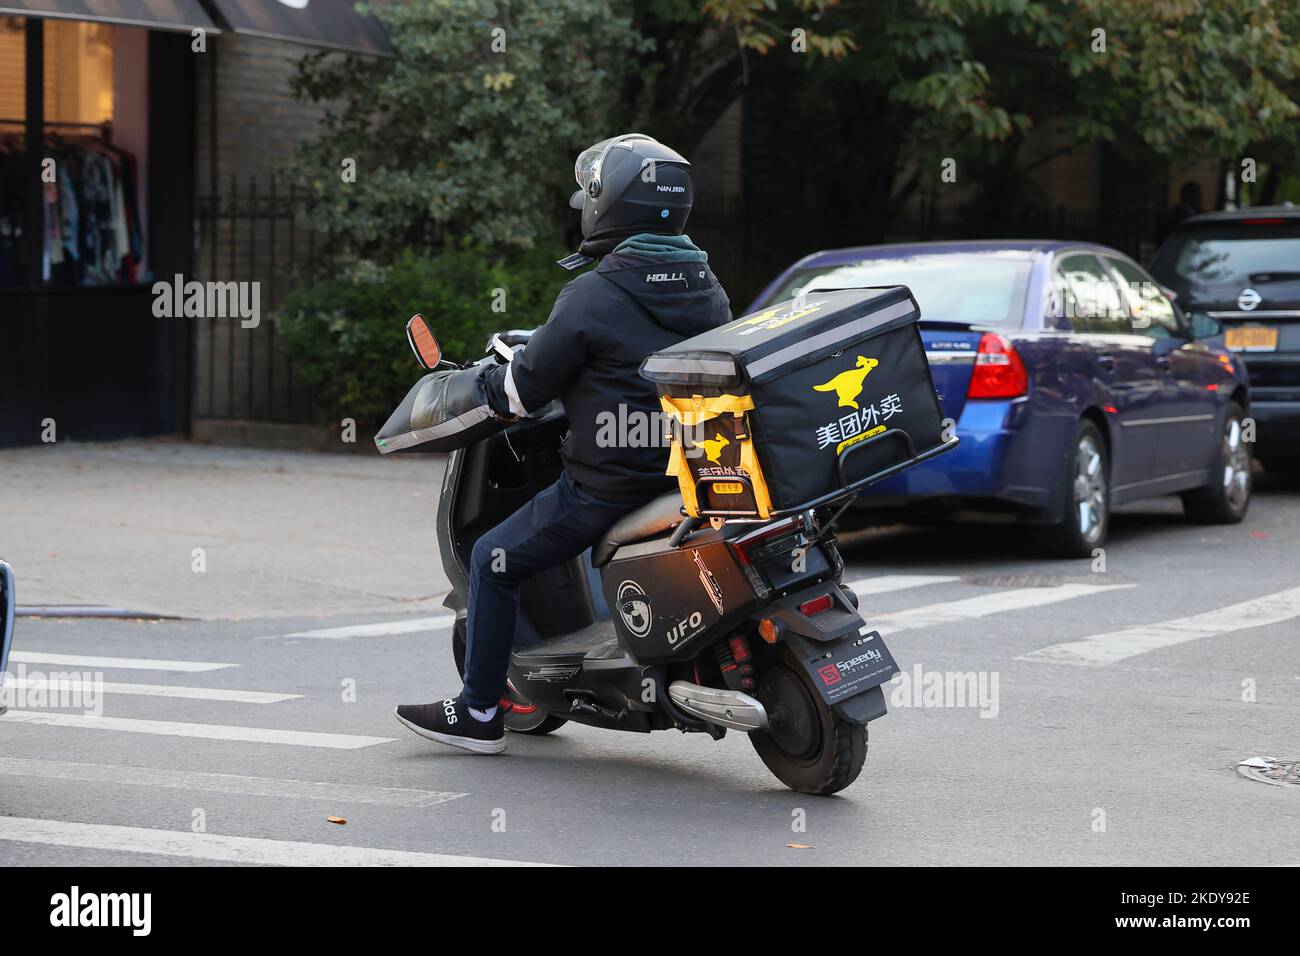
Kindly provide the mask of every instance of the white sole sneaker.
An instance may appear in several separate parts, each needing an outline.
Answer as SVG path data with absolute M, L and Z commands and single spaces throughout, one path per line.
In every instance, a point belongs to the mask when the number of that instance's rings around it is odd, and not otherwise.
M 485 755 L 493 755 L 502 753 L 508 748 L 505 738 L 495 741 L 477 740 L 473 738 L 451 735 L 425 729 L 405 719 L 395 710 L 394 715 L 398 722 L 423 738 L 473 753 Z

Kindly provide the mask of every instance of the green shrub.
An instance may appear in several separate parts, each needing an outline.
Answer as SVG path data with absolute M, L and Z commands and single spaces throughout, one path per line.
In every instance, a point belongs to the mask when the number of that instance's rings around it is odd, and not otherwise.
M 360 262 L 343 274 L 299 289 L 288 296 L 275 317 L 282 346 L 293 363 L 295 377 L 313 387 L 321 421 L 337 421 L 348 416 L 367 426 L 381 424 L 422 373 L 408 345 L 404 327 L 411 314 L 422 313 L 431 321 L 447 359 L 459 362 L 479 358 L 491 333 L 505 329 L 535 327 L 546 320 L 555 297 L 570 275 L 553 263 L 567 253 L 560 249 L 538 249 L 501 255 L 467 243 L 429 254 L 404 253 L 389 267 Z

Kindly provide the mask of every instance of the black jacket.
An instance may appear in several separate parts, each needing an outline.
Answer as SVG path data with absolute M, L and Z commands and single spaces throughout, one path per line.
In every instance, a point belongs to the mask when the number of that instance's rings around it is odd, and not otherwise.
M 533 412 L 560 397 L 570 425 L 562 450 L 563 463 L 576 482 L 598 497 L 618 501 L 644 500 L 672 489 L 673 481 L 665 476 L 669 452 L 656 387 L 638 375 L 639 364 L 651 353 L 730 321 L 729 299 L 705 262 L 665 262 L 641 255 L 615 252 L 605 257 L 597 268 L 579 276 L 562 288 L 547 322 L 532 335 L 525 349 L 512 361 L 513 384 L 526 411 Z M 510 407 L 505 388 L 506 368 L 500 367 L 488 380 L 488 399 L 495 411 L 506 413 Z

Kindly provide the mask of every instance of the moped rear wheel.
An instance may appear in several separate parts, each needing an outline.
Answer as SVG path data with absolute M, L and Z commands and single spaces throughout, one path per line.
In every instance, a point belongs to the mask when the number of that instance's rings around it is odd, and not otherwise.
M 793 790 L 814 795 L 831 795 L 855 782 L 863 767 L 867 749 L 867 731 L 865 726 L 845 720 L 823 701 L 806 672 L 786 649 L 782 648 L 761 673 L 756 695 L 768 712 L 769 724 L 767 731 L 750 733 L 751 743 L 763 762 L 774 775 Z
M 568 721 L 538 708 L 517 691 L 511 682 L 507 682 L 506 694 L 500 702 L 504 712 L 504 723 L 507 730 L 518 733 L 534 735 L 546 735 L 565 725 Z M 464 675 L 467 640 L 463 619 L 458 619 L 453 629 L 453 653 L 458 673 Z

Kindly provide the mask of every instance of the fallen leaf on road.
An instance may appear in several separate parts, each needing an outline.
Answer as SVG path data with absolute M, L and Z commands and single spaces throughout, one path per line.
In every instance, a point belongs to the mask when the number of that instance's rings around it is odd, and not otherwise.
M 346 818 L 335 816 L 328 816 L 327 819 L 328 822 L 339 825 L 343 825 L 347 823 Z
M 787 846 L 789 848 L 802 849 L 812 849 L 817 847 L 810 845 L 798 843 L 788 843 Z

